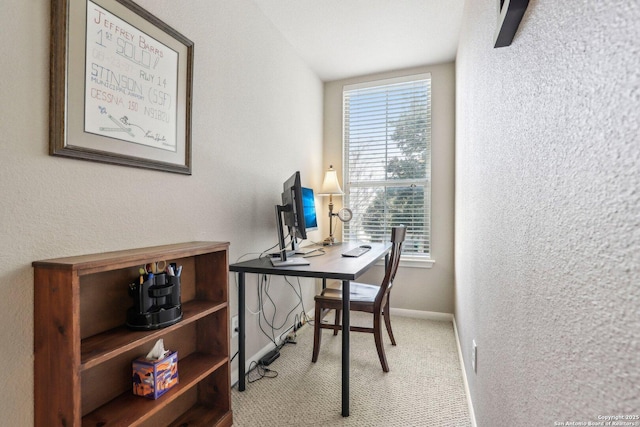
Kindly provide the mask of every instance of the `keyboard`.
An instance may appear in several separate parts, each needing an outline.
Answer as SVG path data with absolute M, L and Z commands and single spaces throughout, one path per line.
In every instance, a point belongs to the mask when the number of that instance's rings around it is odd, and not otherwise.
M 365 245 L 364 245 L 349 250 L 343 253 L 342 254 L 343 257 L 358 257 L 369 251 L 372 247 Z

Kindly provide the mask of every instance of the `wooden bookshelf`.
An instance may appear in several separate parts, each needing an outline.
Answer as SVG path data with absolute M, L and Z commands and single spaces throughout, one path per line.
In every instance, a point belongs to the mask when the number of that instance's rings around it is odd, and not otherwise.
M 230 386 L 228 279 L 228 242 L 191 242 L 177 244 L 33 262 L 34 280 L 35 425 L 58 426 L 232 426 Z M 139 279 L 139 266 L 161 260 L 182 265 L 181 285 L 182 321 L 165 328 L 148 331 L 132 331 L 125 326 L 126 311 L 133 303 L 127 292 L 129 284 Z M 164 340 L 165 348 L 178 351 L 179 384 L 156 400 L 132 395 L 131 361 L 147 353 L 160 337 Z

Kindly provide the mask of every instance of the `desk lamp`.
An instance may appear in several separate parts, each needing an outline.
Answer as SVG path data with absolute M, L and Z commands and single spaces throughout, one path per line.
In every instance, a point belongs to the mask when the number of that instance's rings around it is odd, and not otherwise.
M 330 165 L 329 169 L 326 171 L 321 189 L 320 195 L 324 196 L 329 195 L 329 210 L 330 236 L 324 240 L 323 245 L 333 245 L 335 241 L 333 234 L 333 226 L 332 228 L 333 217 L 339 215 L 333 212 L 333 206 L 332 195 L 342 196 L 343 192 L 338 182 L 336 169 L 335 171 L 332 165 Z

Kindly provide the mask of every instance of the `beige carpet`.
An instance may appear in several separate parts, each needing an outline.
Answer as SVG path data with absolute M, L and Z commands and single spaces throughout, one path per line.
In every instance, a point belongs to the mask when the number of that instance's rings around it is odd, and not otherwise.
M 277 378 L 265 378 L 253 383 L 248 383 L 246 391 L 240 393 L 235 386 L 232 391 L 234 426 L 385 426 L 471 426 L 453 327 L 451 323 L 394 316 L 391 321 L 398 346 L 392 346 L 386 334 L 384 343 L 391 372 L 384 374 L 378 359 L 372 334 L 351 332 L 351 390 L 350 417 L 341 417 L 341 336 L 332 336 L 332 331 L 324 329 L 318 363 L 312 363 L 313 331 L 311 324 L 304 326 L 298 333 L 296 345 L 286 345 L 281 351 L 281 356 L 267 368 L 277 372 Z M 354 312 L 351 325 L 368 325 L 370 316 Z M 253 371 L 248 378 L 254 380 L 258 375 Z

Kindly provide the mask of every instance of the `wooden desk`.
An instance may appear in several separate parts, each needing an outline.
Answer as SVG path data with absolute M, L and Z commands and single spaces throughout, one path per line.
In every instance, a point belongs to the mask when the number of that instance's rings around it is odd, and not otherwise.
M 245 273 L 303 277 L 341 280 L 343 293 L 342 328 L 342 413 L 344 417 L 349 416 L 349 365 L 350 303 L 349 299 L 350 291 L 350 281 L 355 280 L 370 268 L 382 257 L 388 255 L 391 247 L 391 243 L 372 243 L 370 251 L 357 258 L 342 257 L 342 253 L 359 245 L 356 243 L 325 246 L 325 255 L 306 258 L 311 265 L 284 267 L 273 267 L 269 258 L 260 258 L 230 265 L 228 270 L 238 273 L 239 357 L 239 391 L 245 391 L 245 365 L 246 361 L 245 336 Z

